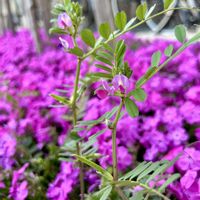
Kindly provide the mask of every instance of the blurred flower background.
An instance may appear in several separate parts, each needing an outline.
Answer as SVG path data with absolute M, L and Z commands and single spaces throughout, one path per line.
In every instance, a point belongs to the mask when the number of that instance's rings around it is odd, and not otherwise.
M 49 95 L 56 92 L 69 98 L 75 75 L 76 60 L 75 56 L 66 53 L 59 45 L 59 37 L 50 37 L 47 32 L 48 27 L 47 22 L 39 20 L 39 15 L 43 20 L 47 13 L 40 11 L 45 7 L 40 7 L 37 1 L 29 1 L 29 11 L 27 19 L 32 20 L 32 27 L 22 28 L 20 22 L 16 22 L 12 10 L 16 11 L 16 7 L 8 1 L 1 1 L 1 17 L 4 27 L 1 23 L 0 50 L 0 199 L 12 199 L 16 200 L 31 199 L 74 200 L 78 199 L 79 184 L 78 179 L 79 169 L 71 162 L 58 160 L 60 148 L 64 143 L 71 128 L 70 110 L 65 107 L 53 106 L 56 102 Z M 200 44 L 198 43 L 187 49 L 147 83 L 144 88 L 148 95 L 148 100 L 144 103 L 138 103 L 140 110 L 140 116 L 134 119 L 126 115 L 120 121 L 117 132 L 119 170 L 124 172 L 134 168 L 140 162 L 144 160 L 153 161 L 165 159 L 172 160 L 181 152 L 183 153 L 173 167 L 169 169 L 167 173 L 180 172 L 182 178 L 168 187 L 168 193 L 171 199 L 186 200 L 200 200 L 200 145 L 187 146 L 192 143 L 200 140 Z M 133 85 L 138 78 L 145 73 L 151 62 L 151 56 L 156 50 L 164 51 L 169 44 L 173 44 L 176 49 L 181 45 L 177 42 L 159 36 L 149 37 L 148 29 L 144 27 L 136 33 L 127 33 L 120 39 L 124 39 L 128 47 L 125 59 L 130 65 L 133 72 L 131 79 Z M 117 98 L 109 96 L 100 100 L 95 93 L 101 83 L 91 84 L 81 105 L 82 112 L 81 117 L 85 120 L 97 119 L 107 111 L 111 110 L 119 102 Z M 111 152 L 111 131 L 106 131 L 94 145 L 102 156 L 97 160 L 104 168 L 108 168 L 112 165 Z M 88 192 L 98 189 L 100 182 L 98 175 L 92 170 L 86 170 L 85 180 Z M 89 6 L 85 10 L 88 17 L 85 25 L 95 26 L 94 20 L 99 23 L 98 13 L 94 15 L 90 12 L 96 5 L 94 0 L 91 4 L 84 2 Z M 81 77 L 83 80 L 89 71 L 97 71 L 92 61 L 88 59 L 81 65 Z M 102 129 L 103 125 L 98 125 L 89 132 L 80 132 L 81 136 L 86 138 Z M 70 38 L 66 37 L 67 42 L 71 43 Z M 48 1 L 39 1 L 47 5 Z M 50 6 L 46 6 L 49 15 Z M 79 38 L 79 44 L 83 45 Z M 34 5 L 41 10 L 35 9 Z

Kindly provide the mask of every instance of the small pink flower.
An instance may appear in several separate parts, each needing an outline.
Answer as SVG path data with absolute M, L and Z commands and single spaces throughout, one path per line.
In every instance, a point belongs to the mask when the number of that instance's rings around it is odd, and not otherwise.
M 72 24 L 71 18 L 66 14 L 68 13 L 61 13 L 60 15 L 59 13 L 58 20 L 58 27 L 63 29 L 68 28 L 69 28 L 73 25 Z
M 113 78 L 112 83 L 116 90 L 120 90 L 122 93 L 126 93 L 130 85 L 129 80 L 125 75 L 117 75 Z
M 116 75 L 113 79 L 110 85 L 107 81 L 104 81 L 103 79 L 102 83 L 102 87 L 96 90 L 96 93 L 99 98 L 103 99 L 107 97 L 109 94 L 110 96 L 114 95 L 115 92 L 120 92 L 124 94 L 126 94 L 130 86 L 130 83 L 128 78 L 124 75 Z

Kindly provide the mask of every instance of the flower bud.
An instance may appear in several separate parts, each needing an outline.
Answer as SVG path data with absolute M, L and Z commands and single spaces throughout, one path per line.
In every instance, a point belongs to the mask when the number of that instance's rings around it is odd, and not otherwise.
M 61 13 L 60 15 L 59 13 L 58 20 L 58 27 L 63 29 L 68 28 L 69 28 L 73 25 L 72 24 L 71 18 L 66 14 L 68 13 Z
M 63 38 L 59 37 L 60 42 L 62 46 L 64 49 L 65 50 L 67 51 L 69 49 L 69 45 L 68 41 L 64 40 Z

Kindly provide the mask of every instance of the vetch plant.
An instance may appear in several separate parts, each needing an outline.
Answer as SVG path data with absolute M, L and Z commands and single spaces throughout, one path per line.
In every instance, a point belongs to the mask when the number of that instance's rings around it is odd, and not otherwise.
M 164 10 L 158 13 L 153 14 L 156 4 L 148 10 L 146 3 L 140 4 L 136 10 L 136 17 L 127 22 L 126 12 L 122 11 L 115 16 L 115 23 L 117 30 L 112 31 L 107 21 L 99 26 L 99 32 L 100 36 L 96 38 L 90 29 L 78 30 L 83 19 L 81 7 L 78 3 L 72 2 L 69 0 L 64 0 L 64 4 L 57 4 L 52 12 L 58 17 L 52 21 L 57 21 L 57 26 L 52 28 L 49 32 L 71 36 L 73 43 L 72 48 L 63 37 L 59 38 L 62 46 L 66 52 L 75 55 L 77 58 L 76 74 L 72 96 L 68 99 L 62 96 L 52 95 L 54 99 L 70 108 L 72 113 L 73 128 L 64 146 L 62 147 L 63 153 L 60 154 L 60 159 L 74 161 L 78 161 L 79 166 L 80 192 L 80 199 L 98 199 L 103 200 L 120 198 L 124 200 L 129 199 L 146 199 L 158 198 L 167 200 L 169 199 L 165 194 L 165 190 L 169 185 L 181 176 L 175 173 L 171 175 L 165 174 L 166 170 L 174 164 L 177 158 L 167 161 L 148 162 L 144 161 L 132 170 L 124 175 L 119 175 L 118 164 L 118 152 L 116 135 L 118 123 L 126 111 L 133 118 L 139 116 L 139 110 L 136 102 L 143 102 L 148 98 L 145 90 L 141 87 L 165 66 L 189 46 L 200 39 L 199 33 L 188 40 L 186 38 L 186 29 L 182 24 L 175 27 L 175 35 L 177 39 L 181 44 L 178 50 L 174 51 L 174 47 L 170 45 L 165 49 L 164 53 L 166 57 L 165 61 L 161 62 L 162 52 L 158 51 L 153 54 L 151 58 L 151 65 L 144 75 L 135 82 L 130 81 L 130 77 L 134 75 L 134 71 L 132 71 L 128 63 L 124 61 L 126 50 L 126 46 L 124 40 L 114 41 L 120 36 L 129 31 L 130 31 L 151 19 L 166 13 L 171 10 L 186 9 L 195 9 L 193 8 L 171 8 L 173 0 L 164 0 Z M 88 84 L 100 81 L 100 86 L 95 92 L 100 99 L 114 97 L 119 98 L 119 105 L 96 120 L 81 121 L 79 101 L 80 102 Z M 111 130 L 112 134 L 112 169 L 105 169 L 94 161 L 100 156 L 94 147 L 97 138 L 107 130 Z M 89 166 L 96 171 L 101 177 L 101 189 L 93 194 L 85 194 L 84 177 L 84 169 Z M 86 77 L 82 80 L 80 78 L 80 72 L 83 61 L 90 57 L 99 63 L 94 66 L 100 70 L 94 73 L 88 73 Z M 88 131 L 98 124 L 105 124 L 106 127 L 88 138 L 81 137 L 79 132 L 83 131 Z M 87 47 L 83 48 L 77 41 L 80 37 Z

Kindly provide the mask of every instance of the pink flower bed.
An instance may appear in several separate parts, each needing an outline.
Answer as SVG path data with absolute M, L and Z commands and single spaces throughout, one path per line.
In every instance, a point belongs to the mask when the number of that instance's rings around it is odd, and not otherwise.
M 70 111 L 66 108 L 53 108 L 49 106 L 55 103 L 49 95 L 59 89 L 66 89 L 73 85 L 75 74 L 76 60 L 74 56 L 65 53 L 55 45 L 55 47 L 48 47 L 40 54 L 36 53 L 32 38 L 28 31 L 22 30 L 15 35 L 8 33 L 0 37 L 0 159 L 0 199 L 8 196 L 16 200 L 31 199 L 41 199 L 45 198 L 55 200 L 76 199 L 76 189 L 78 189 L 78 171 L 73 164 L 58 160 L 59 147 L 64 144 L 67 135 L 71 127 L 71 123 L 63 118 Z M 178 172 L 182 174 L 180 180 L 169 186 L 167 191 L 172 198 L 183 200 L 200 200 L 200 145 L 186 146 L 190 143 L 200 140 L 200 51 L 200 45 L 196 44 L 186 50 L 171 62 L 164 70 L 154 77 L 144 88 L 150 98 L 144 103 L 138 104 L 140 111 L 140 116 L 134 119 L 126 115 L 120 120 L 117 135 L 119 168 L 122 172 L 133 168 L 144 159 L 150 161 L 165 159 L 172 160 L 181 152 L 183 153 L 173 167 L 169 169 L 167 173 Z M 141 41 L 131 34 L 123 36 L 129 47 L 125 58 L 133 70 L 132 79 L 133 83 L 146 71 L 151 62 L 151 55 L 157 50 L 163 51 L 171 42 L 176 48 L 180 45 L 175 41 L 156 40 L 151 42 Z M 85 120 L 97 119 L 116 104 L 117 99 L 110 97 L 101 100 L 93 93 L 98 86 L 97 84 L 91 86 L 87 94 L 90 98 L 84 108 L 85 112 L 84 116 Z M 112 164 L 111 153 L 111 131 L 106 131 L 98 140 L 95 145 L 102 156 L 98 161 L 104 167 L 108 167 Z M 89 170 L 85 181 L 89 191 L 95 190 L 100 182 L 99 178 L 93 171 Z M 96 71 L 95 67 L 90 65 L 89 59 L 81 67 L 81 76 L 84 77 L 89 70 Z M 89 133 L 81 132 L 82 137 L 87 137 L 102 129 L 102 124 L 93 128 Z M 69 97 L 71 93 L 70 89 L 65 95 Z M 52 42 L 58 45 L 59 39 Z

